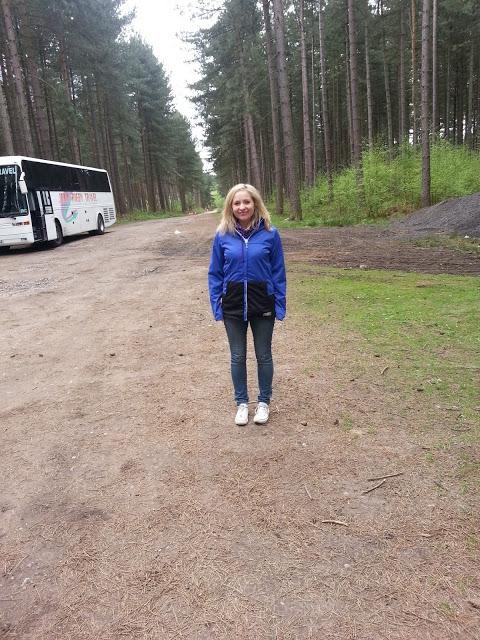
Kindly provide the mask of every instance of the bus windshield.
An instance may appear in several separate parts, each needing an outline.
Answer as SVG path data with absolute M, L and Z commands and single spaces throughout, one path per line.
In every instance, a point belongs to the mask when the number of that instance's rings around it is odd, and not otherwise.
M 24 215 L 28 214 L 25 195 L 21 194 L 18 188 L 18 174 L 19 168 L 15 165 L 5 165 L 0 167 L 0 217 L 9 217 L 19 215 Z

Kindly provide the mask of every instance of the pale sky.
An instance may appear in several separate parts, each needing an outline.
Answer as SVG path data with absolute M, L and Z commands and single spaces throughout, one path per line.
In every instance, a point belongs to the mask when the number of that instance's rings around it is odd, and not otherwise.
M 147 43 L 151 45 L 158 60 L 162 63 L 169 78 L 176 108 L 191 122 L 193 135 L 197 142 L 197 148 L 205 160 L 207 154 L 202 148 L 202 129 L 194 123 L 197 118 L 194 106 L 188 99 L 191 93 L 188 88 L 188 84 L 196 81 L 199 77 L 198 70 L 192 60 L 194 56 L 192 49 L 180 39 L 182 32 L 195 30 L 206 25 L 198 20 L 192 20 L 193 8 L 197 2 L 193 0 L 126 0 L 125 5 L 125 10 L 136 9 L 136 17 L 132 23 L 133 30 L 140 34 Z

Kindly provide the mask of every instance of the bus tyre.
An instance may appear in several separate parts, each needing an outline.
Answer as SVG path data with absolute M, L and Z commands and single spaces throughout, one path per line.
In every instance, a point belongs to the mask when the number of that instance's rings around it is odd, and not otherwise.
M 64 237 L 60 222 L 57 220 L 55 220 L 55 224 L 56 228 L 57 238 L 48 242 L 48 246 L 52 247 L 53 248 L 59 247 L 63 242 Z
M 89 233 L 93 235 L 103 235 L 105 232 L 105 225 L 103 217 L 100 213 L 97 218 L 97 228 Z

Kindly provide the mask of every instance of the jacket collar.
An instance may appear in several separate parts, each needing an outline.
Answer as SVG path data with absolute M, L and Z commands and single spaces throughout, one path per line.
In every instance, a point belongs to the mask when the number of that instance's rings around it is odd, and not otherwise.
M 253 234 L 264 227 L 264 222 L 263 218 L 260 218 L 256 225 L 245 230 L 238 222 L 235 225 L 235 230 L 238 235 L 245 239 L 249 239 Z

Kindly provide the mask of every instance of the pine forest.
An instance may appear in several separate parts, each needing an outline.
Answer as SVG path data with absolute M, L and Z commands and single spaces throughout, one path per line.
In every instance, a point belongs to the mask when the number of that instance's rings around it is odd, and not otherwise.
M 20 154 L 108 168 L 120 213 L 137 209 L 151 211 L 185 210 L 209 205 L 214 179 L 221 194 L 233 184 L 246 181 L 255 185 L 266 195 L 276 213 L 300 220 L 306 193 L 321 184 L 321 199 L 329 203 L 340 197 L 336 177 L 345 170 L 355 186 L 356 208 L 373 210 L 368 184 L 375 180 L 368 168 L 374 154 L 379 152 L 388 164 L 416 153 L 421 160 L 420 204 L 426 205 L 437 198 L 431 187 L 430 156 L 451 148 L 476 156 L 480 147 L 480 6 L 477 0 L 199 0 L 188 4 L 193 15 L 206 17 L 206 26 L 183 36 L 192 46 L 201 77 L 191 88 L 210 153 L 214 176 L 205 172 L 193 140 L 189 122 L 174 107 L 166 71 L 140 36 L 125 36 L 132 17 L 125 13 L 123 0 L 0 0 L 1 12 L 0 155 Z
M 117 208 L 120 214 L 132 210 L 167 211 L 179 207 L 183 211 L 208 205 L 210 178 L 203 171 L 202 162 L 195 148 L 188 121 L 172 107 L 172 95 L 164 68 L 154 55 L 151 48 L 136 35 L 128 39 L 122 35 L 133 17 L 122 12 L 123 0 L 1 0 L 0 43 L 1 68 L 0 101 L 1 136 L 0 155 L 24 155 L 108 169 L 113 186 Z
M 430 150 L 445 158 L 452 148 L 475 154 L 480 147 L 480 4 L 475 0 L 261 0 L 227 0 L 220 9 L 205 1 L 204 11 L 216 15 L 209 27 L 197 32 L 192 38 L 202 70 L 202 79 L 196 84 L 196 101 L 205 125 L 208 144 L 221 190 L 246 179 L 272 195 L 271 203 L 278 214 L 287 211 L 292 219 L 302 218 L 302 194 L 321 182 L 320 201 L 341 200 L 342 184 L 334 188 L 335 177 L 349 168 L 348 179 L 355 182 L 356 201 L 352 206 L 376 212 L 369 185 L 376 179 L 369 167 L 378 152 L 395 173 L 400 157 L 408 164 L 413 154 L 421 158 L 422 172 L 418 205 L 430 203 Z M 399 187 L 392 178 L 391 189 Z M 480 191 L 478 176 L 474 185 Z

